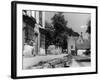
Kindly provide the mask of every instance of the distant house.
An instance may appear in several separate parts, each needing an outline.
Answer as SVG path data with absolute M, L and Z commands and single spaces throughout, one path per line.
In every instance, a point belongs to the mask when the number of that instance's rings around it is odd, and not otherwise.
M 68 38 L 68 52 L 71 53 L 71 49 L 75 50 L 75 43 L 74 36 L 73 38 L 72 36 Z
M 91 41 L 90 36 L 86 35 L 89 36 L 87 38 L 83 38 L 83 36 L 81 36 L 77 39 L 76 44 L 77 51 L 77 55 L 79 55 L 84 54 L 82 53 L 86 51 L 86 50 L 91 48 Z
M 87 50 L 85 49 L 90 49 L 91 45 L 90 36 L 87 37 L 89 38 L 84 38 L 82 35 L 82 34 L 79 36 L 69 36 L 68 39 L 68 53 L 72 53 L 74 55 L 78 55 L 83 54 L 78 52 L 82 51 L 80 52 L 84 51 L 83 52 Z
M 76 42 L 78 38 L 78 36 L 69 36 L 67 41 L 68 43 L 68 53 L 72 53 L 73 50 L 75 54 L 76 46 Z
M 81 40 L 78 39 L 76 43 L 77 50 L 78 49 L 84 49 L 82 50 L 86 49 L 89 49 L 90 47 L 90 40 L 83 39 Z

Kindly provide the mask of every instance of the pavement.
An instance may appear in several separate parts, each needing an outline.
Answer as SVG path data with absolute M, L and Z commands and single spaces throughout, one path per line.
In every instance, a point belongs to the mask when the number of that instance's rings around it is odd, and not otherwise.
M 39 55 L 32 57 L 33 56 L 29 57 L 24 57 L 23 55 L 23 69 L 27 69 L 29 67 L 33 65 L 38 64 L 38 62 L 42 61 L 46 61 L 51 60 L 57 58 L 61 58 L 69 54 L 60 54 L 58 55 L 43 55 L 39 56 Z
M 69 67 L 84 67 L 91 66 L 91 62 L 79 62 L 74 59 L 72 59 L 72 65 Z
M 73 64 L 69 67 L 84 67 L 91 66 L 91 58 L 89 56 L 85 56 L 80 55 L 76 56 L 73 56 L 72 63 Z
M 57 58 L 61 58 L 69 54 L 60 54 L 58 55 L 46 55 L 42 56 L 44 55 L 38 56 L 38 55 L 34 57 L 24 57 L 23 55 L 23 69 L 26 69 L 31 66 L 37 64 L 41 61 L 46 61 L 51 60 Z M 70 66 L 71 67 L 81 67 L 90 66 L 91 65 L 91 61 L 89 61 L 90 59 L 90 57 L 84 56 L 73 56 L 72 63 Z M 81 60 L 82 60 L 82 61 L 81 62 Z M 84 62 L 84 60 L 85 60 L 85 61 Z

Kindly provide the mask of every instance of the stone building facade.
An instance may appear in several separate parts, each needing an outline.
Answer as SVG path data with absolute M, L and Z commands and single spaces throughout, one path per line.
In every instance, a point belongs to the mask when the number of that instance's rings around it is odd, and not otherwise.
M 22 36 L 23 40 L 23 49 L 24 51 L 24 46 L 27 42 L 28 45 L 30 42 L 30 41 L 34 42 L 35 39 L 35 46 L 34 50 L 35 48 L 35 52 L 33 53 L 38 54 L 40 53 L 40 48 L 43 48 L 44 50 L 45 46 L 45 35 L 40 33 L 39 30 L 39 28 L 43 28 L 44 30 L 45 26 L 45 21 L 44 23 L 45 19 L 44 21 L 45 17 L 45 12 L 39 11 L 24 10 L 23 11 L 23 17 L 22 15 L 23 19 L 23 30 L 22 28 L 23 32 L 22 34 L 23 38 Z M 37 36 L 36 38 L 35 35 L 37 35 Z M 37 30 L 37 34 L 36 33 Z M 33 44 L 34 44 L 34 43 L 31 43 Z

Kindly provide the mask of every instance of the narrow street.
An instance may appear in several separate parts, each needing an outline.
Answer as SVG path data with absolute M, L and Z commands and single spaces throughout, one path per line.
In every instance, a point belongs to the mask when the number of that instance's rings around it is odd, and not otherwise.
M 80 67 L 78 66 L 82 67 L 89 66 L 91 65 L 90 57 L 86 56 L 73 56 L 72 62 L 73 62 L 71 66 L 72 67 Z
M 64 56 L 66 56 L 67 54 L 60 54 L 60 55 L 46 55 L 47 56 L 23 57 L 23 69 L 27 69 L 33 66 L 32 66 L 37 64 L 42 61 L 45 62 L 45 61 L 55 60 L 55 61 L 59 62 L 59 59 L 63 58 Z M 70 67 L 86 67 L 86 66 L 90 66 L 91 65 L 91 62 L 89 57 L 82 57 L 82 56 L 73 56 L 73 58 L 72 58 L 72 62 L 71 64 Z M 58 59 L 58 61 L 57 60 Z M 56 59 L 56 60 L 55 59 Z M 54 61 L 53 61 L 54 62 Z M 59 65 L 58 66 L 59 66 Z
M 38 55 L 34 57 L 23 57 L 23 69 L 25 69 L 30 66 L 34 65 L 40 62 L 41 61 L 46 61 L 51 60 L 57 58 L 63 58 L 61 57 L 66 56 L 66 54 L 62 54 L 58 55 L 50 55 L 42 56 L 38 56 Z
M 69 67 L 81 67 L 90 66 L 91 64 L 91 62 L 79 62 L 74 59 L 72 59 L 72 65 Z

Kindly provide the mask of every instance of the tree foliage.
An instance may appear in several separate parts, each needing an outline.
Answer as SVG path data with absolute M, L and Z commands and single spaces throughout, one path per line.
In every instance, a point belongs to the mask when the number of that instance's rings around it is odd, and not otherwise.
M 72 36 L 71 35 L 75 36 L 79 36 L 79 34 L 78 33 L 73 31 L 72 28 L 67 27 L 67 25 L 68 21 L 66 20 L 65 19 L 63 13 L 59 12 L 60 13 L 56 13 L 51 19 L 52 21 L 52 25 L 46 22 L 45 27 L 46 25 L 46 29 L 48 29 L 49 35 L 48 33 L 47 39 L 47 41 L 48 39 L 47 44 L 49 43 L 53 43 L 55 45 L 60 46 L 64 49 L 68 48 L 67 47 L 67 40 L 68 36 Z
M 45 44 L 46 48 L 53 43 L 53 39 L 52 41 L 54 34 L 54 29 L 53 25 L 46 21 L 45 22 L 45 28 L 47 32 L 45 35 Z
M 91 34 L 91 21 L 89 20 L 87 25 L 88 25 L 86 32 L 90 34 Z
M 52 18 L 52 23 L 55 29 L 55 30 L 53 38 L 54 36 L 53 41 L 54 44 L 59 46 L 63 46 L 63 45 L 65 41 L 66 38 L 67 40 L 67 32 L 65 31 L 67 27 L 66 26 L 68 21 L 65 20 L 63 13 L 59 12 L 60 13 L 56 13 Z
M 52 18 L 52 24 L 53 24 L 56 31 L 56 32 L 60 32 L 59 33 L 65 30 L 67 23 L 68 22 L 64 19 L 64 15 L 60 12 L 58 13 L 56 13 Z

